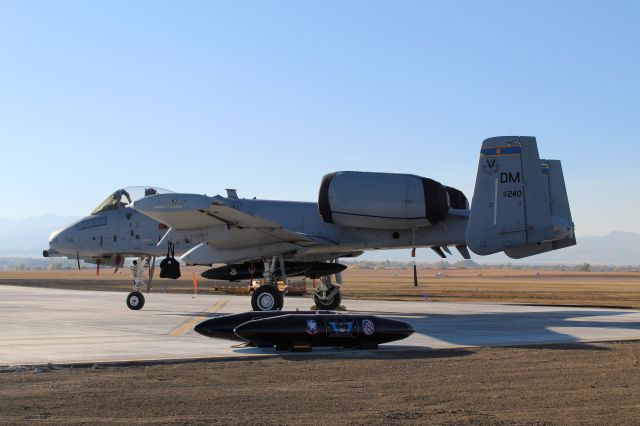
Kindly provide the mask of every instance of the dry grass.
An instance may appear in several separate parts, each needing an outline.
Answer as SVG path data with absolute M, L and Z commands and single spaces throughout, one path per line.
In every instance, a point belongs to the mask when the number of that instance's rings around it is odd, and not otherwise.
M 344 278 L 343 295 L 348 298 L 358 298 L 396 300 L 423 300 L 426 291 L 430 301 L 469 301 L 617 307 L 640 308 L 640 273 L 635 272 L 617 273 L 544 271 L 522 270 L 446 270 L 418 269 L 419 287 L 413 287 L 412 271 L 407 269 L 369 270 L 351 268 L 343 273 Z M 12 284 L 61 288 L 124 291 L 130 288 L 130 271 L 126 269 L 114 274 L 112 269 L 104 269 L 98 278 L 93 270 L 67 271 L 0 272 L 0 284 Z M 182 268 L 182 278 L 176 281 L 160 279 L 155 280 L 154 286 L 158 291 L 177 292 L 193 292 L 192 273 L 198 274 L 207 268 Z M 198 283 L 199 292 L 212 292 L 216 288 L 228 286 L 246 288 L 246 283 L 231 283 L 211 281 L 199 278 Z M 308 290 L 312 291 L 312 284 L 309 280 Z
M 640 307 L 640 273 L 629 272 L 625 273 L 565 272 L 557 271 L 509 270 L 496 269 L 482 270 L 442 270 L 426 269 L 418 270 L 419 285 L 414 288 L 412 270 L 367 270 L 351 269 L 345 272 L 345 285 L 343 289 L 345 297 L 358 298 L 409 300 L 424 299 L 425 291 L 431 301 L 482 301 L 524 303 L 601 306 Z

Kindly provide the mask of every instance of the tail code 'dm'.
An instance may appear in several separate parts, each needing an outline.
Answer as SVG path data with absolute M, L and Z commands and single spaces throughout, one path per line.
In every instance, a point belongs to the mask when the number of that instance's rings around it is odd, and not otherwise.
M 519 183 L 520 181 L 520 172 L 516 172 L 515 175 L 510 172 L 501 172 L 500 175 L 500 179 L 501 183 Z

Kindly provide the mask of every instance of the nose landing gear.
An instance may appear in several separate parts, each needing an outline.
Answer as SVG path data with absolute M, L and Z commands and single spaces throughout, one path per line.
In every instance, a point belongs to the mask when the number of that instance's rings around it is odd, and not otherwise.
M 127 307 L 132 310 L 138 310 L 142 309 L 145 303 L 145 297 L 139 289 L 146 288 L 149 293 L 151 286 L 151 281 L 153 277 L 153 271 L 154 265 L 150 265 L 151 258 L 147 257 L 147 258 L 140 257 L 138 260 L 134 260 L 134 264 L 132 267 L 133 291 L 129 293 L 126 299 Z M 149 283 L 146 283 L 143 278 L 145 266 L 150 266 L 150 272 Z
M 132 291 L 127 297 L 126 302 L 129 309 L 134 310 L 141 310 L 145 303 L 145 299 L 144 296 L 141 292 L 137 291 Z

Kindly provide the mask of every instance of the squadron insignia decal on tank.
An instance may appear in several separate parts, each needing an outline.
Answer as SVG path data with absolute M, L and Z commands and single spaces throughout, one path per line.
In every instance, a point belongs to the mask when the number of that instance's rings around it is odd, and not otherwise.
M 365 335 L 369 336 L 373 334 L 375 330 L 375 326 L 373 322 L 370 320 L 366 319 L 361 322 L 362 330 Z
M 316 334 L 319 330 L 316 320 L 307 320 L 306 323 L 306 332 L 311 335 L 312 335 Z
M 354 330 L 354 321 L 337 320 L 339 321 L 327 321 L 328 326 L 329 326 L 327 331 L 328 335 L 339 336 L 351 336 L 355 334 L 356 330 Z

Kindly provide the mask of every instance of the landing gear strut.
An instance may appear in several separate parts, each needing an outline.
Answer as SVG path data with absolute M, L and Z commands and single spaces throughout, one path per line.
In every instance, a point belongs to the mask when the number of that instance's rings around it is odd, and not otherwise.
M 284 260 L 282 256 L 273 256 L 271 261 L 264 259 L 264 270 L 263 275 L 266 283 L 254 291 L 251 295 L 251 303 L 253 311 L 264 311 L 281 310 L 283 307 L 284 301 L 283 294 L 278 290 L 277 277 L 275 272 L 276 264 L 279 258 L 280 266 L 280 273 L 286 289 L 287 281 L 284 265 Z
M 150 266 L 151 258 L 140 257 L 134 262 L 134 266 L 132 267 L 133 291 L 129 293 L 126 299 L 127 307 L 132 310 L 141 310 L 145 303 L 145 297 L 140 290 L 145 287 L 149 293 L 151 286 L 151 281 L 153 277 L 152 269 L 150 271 L 149 283 L 146 283 L 143 278 L 145 266 L 152 268 L 154 268 L 154 264 Z
M 332 284 L 330 276 L 321 277 L 321 284 L 318 289 L 314 294 L 314 301 L 318 310 L 334 310 L 340 306 L 341 300 L 341 295 L 340 286 Z

